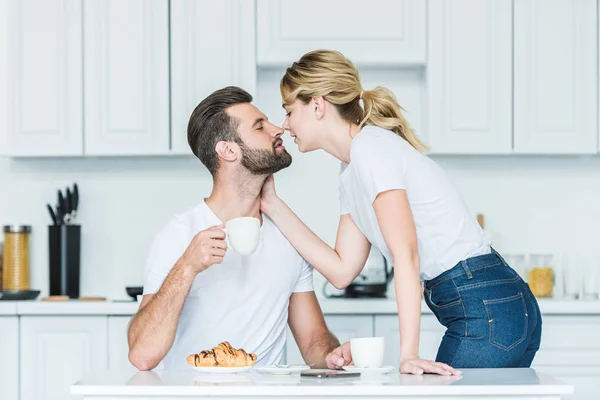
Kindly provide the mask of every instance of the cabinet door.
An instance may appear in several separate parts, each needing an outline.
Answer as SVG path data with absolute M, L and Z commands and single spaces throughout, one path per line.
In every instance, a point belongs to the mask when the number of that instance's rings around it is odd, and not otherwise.
M 427 71 L 428 108 L 429 115 L 427 132 L 432 153 L 477 154 L 508 153 L 512 151 L 512 0 L 429 0 L 429 44 Z
M 131 317 L 127 316 L 110 316 L 108 319 L 108 368 L 111 370 L 117 370 L 127 372 L 137 372 L 138 370 L 129 362 L 128 355 L 129 349 L 127 335 L 128 327 Z M 157 370 L 165 369 L 162 362 L 154 369 Z
M 0 0 L 0 153 L 12 156 L 58 156 L 81 155 L 83 150 L 82 133 L 82 21 L 81 0 Z
M 597 115 L 598 107 L 597 95 L 598 83 L 597 58 L 598 54 L 597 11 L 597 0 L 555 0 L 549 1 L 515 0 L 514 7 L 514 114 L 514 137 L 515 153 L 562 153 L 567 154 L 596 153 L 598 149 Z
M 231 0 L 215 1 L 193 0 L 178 0 L 171 2 L 171 68 L 172 152 L 178 154 L 192 154 L 187 142 L 187 126 L 191 114 L 200 101 L 214 91 L 230 85 L 240 86 L 255 97 L 256 88 L 255 36 L 254 19 L 255 8 L 253 0 Z
M 176 154 L 192 154 L 187 141 L 187 127 L 190 116 L 200 101 L 217 89 L 232 85 L 241 87 L 254 96 L 256 95 L 256 73 L 254 21 L 254 0 L 230 0 L 215 2 L 200 0 L 179 0 L 171 3 L 171 109 L 172 113 L 171 130 L 171 151 Z
M 312 0 L 297 1 L 293 0 L 257 0 L 257 60 L 259 65 L 288 65 L 297 60 L 306 52 L 317 49 L 337 49 L 356 64 L 387 65 L 424 64 L 426 57 L 426 2 L 421 0 L 372 0 L 367 2 L 359 0 L 330 0 L 326 1 Z
M 20 319 L 21 339 L 21 400 L 62 400 L 72 398 L 69 393 L 70 386 L 85 375 L 107 370 L 107 317 L 85 317 L 25 316 Z
M 384 361 L 384 365 L 391 365 L 399 367 L 400 351 L 400 342 L 399 321 L 397 315 L 375 315 L 375 336 L 384 337 L 386 349 Z M 422 315 L 421 322 L 421 326 L 419 354 L 422 359 L 435 360 L 439 346 L 445 331 L 445 329 L 436 319 L 434 315 Z
M 89 0 L 84 2 L 84 35 L 85 153 L 89 155 L 126 155 L 167 154 L 169 149 L 169 81 L 168 58 L 168 0 Z
M 0 387 L 2 391 L 2 398 L 14 400 L 19 399 L 19 336 L 18 317 L 8 316 L 1 316 L 0 321 Z
M 336 336 L 341 344 L 345 343 L 352 338 L 373 336 L 373 316 L 369 315 L 327 315 L 325 318 L 327 326 L 332 333 Z M 304 361 L 290 329 L 288 327 L 288 336 L 286 344 L 286 364 L 304 364 Z

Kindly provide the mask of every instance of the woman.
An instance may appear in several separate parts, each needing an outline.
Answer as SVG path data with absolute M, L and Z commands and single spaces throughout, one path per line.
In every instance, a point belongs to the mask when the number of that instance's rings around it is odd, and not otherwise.
M 383 87 L 363 90 L 356 67 L 339 52 L 322 50 L 308 53 L 286 70 L 280 85 L 286 116 L 284 126 L 302 153 L 322 149 L 343 162 L 339 178 L 341 211 L 335 249 L 330 247 L 309 230 L 276 194 L 272 177 L 263 186 L 261 206 L 302 256 L 337 288 L 344 288 L 356 278 L 365 264 L 371 244 L 376 245 L 394 267 L 394 277 L 401 337 L 400 372 L 418 374 L 427 373 L 456 374 L 454 368 L 529 367 L 539 346 L 541 333 L 541 317 L 537 303 L 528 286 L 492 247 L 439 166 L 420 152 L 427 148 L 410 128 L 393 94 Z M 446 329 L 435 362 L 420 359 L 418 353 L 421 307 L 421 280 L 426 303 Z

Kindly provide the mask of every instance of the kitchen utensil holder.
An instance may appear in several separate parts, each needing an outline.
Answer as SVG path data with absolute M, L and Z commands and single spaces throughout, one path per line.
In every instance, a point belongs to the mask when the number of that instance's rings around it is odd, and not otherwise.
M 78 298 L 80 289 L 80 257 L 81 229 L 81 225 L 53 225 L 48 226 L 49 240 L 49 275 L 50 287 L 49 293 L 51 296 L 58 295 L 65 295 L 71 298 Z

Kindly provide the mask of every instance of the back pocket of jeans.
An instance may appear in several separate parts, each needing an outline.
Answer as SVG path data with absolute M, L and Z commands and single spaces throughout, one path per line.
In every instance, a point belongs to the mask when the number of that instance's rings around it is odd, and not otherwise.
M 508 351 L 512 349 L 524 341 L 526 337 L 528 325 L 528 319 L 526 306 L 523 293 L 505 298 L 490 300 L 483 300 L 488 315 L 490 332 L 490 343 L 495 346 L 503 350 Z

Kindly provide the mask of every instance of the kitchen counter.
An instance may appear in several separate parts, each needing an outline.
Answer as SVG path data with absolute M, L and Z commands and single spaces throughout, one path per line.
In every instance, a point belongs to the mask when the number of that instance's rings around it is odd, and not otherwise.
M 0 301 L 0 315 L 106 315 L 129 316 L 137 312 L 138 306 L 137 302 L 131 301 L 78 301 L 74 300 L 66 302 L 50 302 L 35 300 L 37 301 Z M 348 315 L 397 314 L 395 299 L 318 299 L 324 314 L 333 315 Z M 538 300 L 543 315 L 600 315 L 600 301 L 585 301 L 547 300 Z M 424 314 L 432 314 L 423 302 L 422 309 Z
M 178 371 L 153 371 L 130 374 L 111 371 L 86 377 L 71 386 L 71 394 L 83 396 L 83 399 L 103 399 L 120 400 L 131 399 L 220 398 L 249 398 L 262 399 L 282 397 L 288 399 L 311 398 L 342 398 L 365 399 L 381 398 L 392 399 L 417 399 L 421 400 L 450 398 L 472 399 L 519 399 L 558 400 L 564 395 L 573 393 L 573 387 L 532 369 L 497 369 L 493 370 L 469 369 L 463 371 L 463 377 L 447 377 L 432 375 L 417 376 L 394 373 L 386 375 L 363 375 L 359 378 L 327 379 L 303 378 L 297 374 L 284 376 L 264 375 L 253 371 L 237 374 L 224 374 L 218 375 L 202 374 L 192 370 Z

